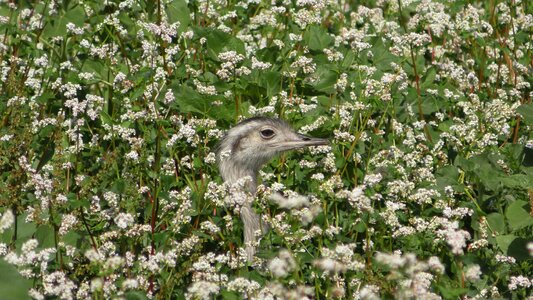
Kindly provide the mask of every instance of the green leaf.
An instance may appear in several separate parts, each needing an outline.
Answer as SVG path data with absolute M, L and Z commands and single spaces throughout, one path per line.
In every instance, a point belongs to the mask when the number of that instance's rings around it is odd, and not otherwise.
M 35 237 L 38 241 L 39 242 L 39 246 L 43 248 L 55 247 L 55 235 L 54 230 L 51 226 L 47 225 L 42 225 L 37 228 L 37 229 L 35 233 Z
M 33 285 L 31 280 L 25 279 L 21 276 L 20 276 L 15 267 L 5 262 L 3 258 L 0 258 L 0 299 L 11 299 L 15 300 L 24 299 L 30 299 L 27 292 Z
M 129 300 L 144 300 L 149 299 L 146 297 L 146 293 L 144 293 L 140 291 L 130 291 L 126 293 L 126 299 Z
M 77 247 L 80 247 L 83 240 L 83 238 L 77 233 L 73 231 L 69 231 L 64 235 L 62 239 L 66 244 Z
M 512 230 L 517 230 L 529 226 L 533 225 L 533 217 L 524 209 L 528 207 L 528 203 L 524 201 L 516 201 L 509 205 L 506 211 L 506 216 L 508 220 L 509 225 Z
M 121 179 L 119 179 L 115 181 L 111 189 L 113 191 L 119 194 L 123 194 L 125 192 L 126 188 L 126 184 L 125 180 Z
M 528 103 L 530 104 L 523 104 L 519 106 L 516 110 L 517 112 L 521 114 L 525 121 L 529 123 L 533 123 L 533 103 Z
M 102 110 L 100 113 L 100 115 L 102 123 L 109 125 L 113 125 L 113 123 L 112 119 L 107 112 L 106 112 Z
M 533 178 L 530 176 L 523 174 L 516 174 L 504 177 L 500 177 L 501 181 L 502 182 L 504 186 L 514 189 L 524 189 L 533 188 Z
M 179 111 L 183 113 L 194 112 L 203 114 L 207 111 L 208 107 L 207 99 L 203 97 L 190 87 L 184 85 L 176 92 L 176 99 L 175 103 L 179 106 Z
M 278 94 L 281 90 L 281 80 L 280 82 L 281 75 L 279 71 L 266 71 L 268 72 L 263 72 L 261 75 L 261 83 L 266 89 L 268 98 Z
M 40 171 L 43 166 L 51 160 L 54 155 L 55 151 L 55 144 L 53 141 L 49 141 L 51 142 L 47 144 L 44 149 L 39 160 L 39 163 L 36 169 L 38 171 Z
M 220 292 L 220 294 L 222 297 L 222 299 L 231 300 L 236 300 L 240 299 L 239 295 L 237 293 L 230 291 L 224 290 Z
M 317 51 L 321 51 L 329 46 L 333 39 L 327 32 L 325 29 L 320 26 L 316 25 L 308 26 L 308 30 L 304 34 L 303 39 L 309 47 L 309 49 Z
M 334 84 L 337 82 L 338 77 L 337 72 L 333 71 L 329 68 L 329 67 L 325 66 L 323 67 L 319 67 L 316 72 L 317 77 L 319 78 L 318 82 L 311 84 L 318 91 L 324 92 L 327 93 L 331 93 L 335 92 Z
M 424 98 L 422 101 L 421 106 L 423 114 L 427 114 L 425 115 L 431 114 L 440 110 L 440 107 L 438 103 L 430 97 L 424 97 Z
M 505 219 L 503 215 L 499 213 L 490 213 L 486 218 L 489 225 L 491 229 L 499 234 L 505 233 L 506 232 Z
M 69 9 L 64 15 L 57 17 L 53 18 L 49 18 L 50 22 L 45 24 L 42 36 L 45 38 L 49 38 L 57 36 L 64 36 L 68 33 L 66 27 L 68 23 L 74 23 L 78 27 L 82 27 L 84 23 L 84 19 L 86 21 L 85 12 L 82 5 L 76 5 Z
M 240 40 L 220 30 L 216 29 L 207 31 L 203 30 L 199 30 L 199 35 L 201 36 L 206 35 L 209 56 L 214 60 L 218 60 L 218 54 L 222 52 L 233 50 L 241 54 L 245 53 L 244 43 Z
M 437 170 L 436 176 L 437 186 L 440 190 L 440 191 L 444 192 L 445 187 L 450 186 L 457 192 L 464 191 L 464 185 L 458 182 L 460 176 L 458 168 L 452 165 L 448 165 L 441 168 Z
M 517 238 L 515 235 L 511 234 L 507 235 L 502 235 L 496 236 L 496 241 L 499 248 L 505 253 L 507 253 L 509 248 L 509 245 Z
M 433 84 L 436 76 L 436 69 L 432 67 L 428 70 L 424 79 L 424 81 L 420 86 L 422 90 L 424 90 L 429 87 Z
M 169 23 L 181 22 L 178 30 L 178 34 L 184 31 L 188 26 L 190 22 L 190 11 L 185 0 L 174 0 L 167 4 L 166 10 L 167 12 Z

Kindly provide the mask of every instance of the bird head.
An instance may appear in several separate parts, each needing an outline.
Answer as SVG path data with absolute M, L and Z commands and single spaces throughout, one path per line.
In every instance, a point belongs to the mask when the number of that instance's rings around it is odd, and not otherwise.
M 266 163 L 277 154 L 290 150 L 312 146 L 326 145 L 329 143 L 327 139 L 315 138 L 298 133 L 285 122 L 279 119 L 262 117 L 254 117 L 241 122 L 229 130 L 226 135 L 221 141 L 218 148 L 217 157 L 219 161 L 221 172 L 225 180 L 228 180 L 227 171 L 238 167 L 246 169 L 252 172 L 257 172 L 262 165 Z

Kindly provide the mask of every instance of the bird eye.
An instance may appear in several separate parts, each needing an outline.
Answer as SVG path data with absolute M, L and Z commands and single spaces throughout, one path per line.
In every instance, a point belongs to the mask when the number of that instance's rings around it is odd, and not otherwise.
M 260 131 L 261 136 L 266 139 L 268 139 L 272 138 L 275 134 L 275 132 L 271 129 L 264 129 Z

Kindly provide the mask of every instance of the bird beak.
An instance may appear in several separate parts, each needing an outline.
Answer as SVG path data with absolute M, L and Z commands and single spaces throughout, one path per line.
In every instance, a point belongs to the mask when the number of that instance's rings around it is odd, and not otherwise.
M 329 144 L 329 140 L 328 139 L 318 138 L 308 136 L 298 133 L 296 133 L 291 140 L 287 141 L 281 145 L 283 149 L 280 150 L 289 150 L 307 147 L 312 146 L 328 145 Z

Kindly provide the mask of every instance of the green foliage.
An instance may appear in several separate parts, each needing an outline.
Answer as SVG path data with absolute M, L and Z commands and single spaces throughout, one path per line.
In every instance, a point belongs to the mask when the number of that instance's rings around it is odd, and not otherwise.
M 531 6 L 525 1 L 506 2 L 390 1 L 329 2 L 323 1 L 85 1 L 8 2 L 0 4 L 0 229 L 0 298 L 125 299 L 273 298 L 427 298 L 437 295 L 447 300 L 468 297 L 524 299 L 530 295 L 533 288 L 523 282 L 533 277 L 533 105 L 531 101 Z M 261 183 L 252 205 L 271 227 L 258 245 L 256 262 L 245 262 L 242 225 L 239 208 L 217 170 L 216 145 L 227 129 L 254 115 L 278 116 L 311 136 L 331 138 L 330 146 L 282 154 L 262 168 Z M 288 209 L 270 199 L 278 191 L 290 202 L 303 203 Z

